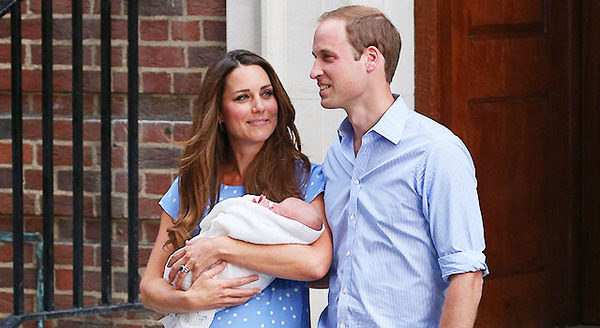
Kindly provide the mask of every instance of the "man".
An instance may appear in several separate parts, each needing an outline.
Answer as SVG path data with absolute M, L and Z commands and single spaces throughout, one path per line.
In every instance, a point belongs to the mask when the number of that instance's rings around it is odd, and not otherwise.
M 309 77 L 316 80 L 320 89 L 321 105 L 325 108 L 343 108 L 348 115 L 338 129 L 338 136 L 329 149 L 323 168 L 326 180 L 325 203 L 327 217 L 333 236 L 334 254 L 329 283 L 329 304 L 320 319 L 319 327 L 473 327 L 482 291 L 483 277 L 488 271 L 485 263 L 483 227 L 477 193 L 473 162 L 464 144 L 447 128 L 408 108 L 402 99 L 390 91 L 390 84 L 398 62 L 401 40 L 396 28 L 379 10 L 360 6 L 348 6 L 323 14 L 314 35 L 313 50 L 315 61 Z

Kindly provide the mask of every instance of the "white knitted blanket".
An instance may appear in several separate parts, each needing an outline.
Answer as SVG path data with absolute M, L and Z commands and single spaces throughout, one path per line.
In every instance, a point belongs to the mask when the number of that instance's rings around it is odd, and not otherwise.
M 225 235 L 240 240 L 256 244 L 310 244 L 317 240 L 324 230 L 323 225 L 319 231 L 312 229 L 297 221 L 276 214 L 269 209 L 254 202 L 260 196 L 252 195 L 245 195 L 241 197 L 227 199 L 216 204 L 200 223 L 201 232 L 191 240 L 199 238 L 208 238 Z M 166 328 L 188 328 L 209 327 L 215 314 L 218 309 L 178 314 L 169 314 L 160 320 Z M 258 288 L 262 290 L 273 281 L 274 277 L 228 263 L 225 269 L 213 278 L 222 279 L 240 277 L 255 274 L 260 278 L 256 281 L 243 286 L 245 288 Z M 186 290 L 190 288 L 193 274 L 190 270 L 184 279 L 181 289 Z M 167 281 L 169 273 L 172 268 L 165 266 L 163 277 Z M 170 258 L 182 249 L 179 249 L 172 254 Z

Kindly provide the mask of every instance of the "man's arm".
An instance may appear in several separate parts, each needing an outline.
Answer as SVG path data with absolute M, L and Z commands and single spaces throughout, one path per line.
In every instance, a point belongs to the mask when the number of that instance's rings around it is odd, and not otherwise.
M 469 272 L 450 276 L 450 283 L 445 300 L 442 312 L 440 327 L 444 328 L 448 327 L 457 328 L 473 328 L 475 321 L 478 307 L 482 294 L 483 279 L 481 270 L 476 272 Z

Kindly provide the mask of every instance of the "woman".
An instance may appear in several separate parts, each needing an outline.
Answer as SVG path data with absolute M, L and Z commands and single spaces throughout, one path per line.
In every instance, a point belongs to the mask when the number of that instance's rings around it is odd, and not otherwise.
M 325 217 L 322 192 L 324 183 L 320 165 L 312 165 L 300 150 L 300 140 L 294 123 L 295 111 L 273 68 L 262 57 L 247 51 L 239 50 L 229 52 L 210 67 L 202 84 L 189 140 L 185 144 L 178 177 L 160 203 L 163 209 L 159 231 L 141 283 L 142 302 L 147 308 L 164 313 L 179 313 L 227 307 L 216 314 L 211 327 L 256 327 L 278 325 L 289 327 L 309 327 L 308 290 L 307 281 L 319 279 L 327 273 L 332 259 L 331 235 L 325 221 L 325 232 L 312 245 L 255 245 L 226 237 L 206 238 L 185 242 L 197 233 L 200 220 L 216 203 L 224 199 L 241 196 L 246 193 L 263 194 L 277 203 L 288 197 L 299 197 L 309 202 Z M 278 277 L 263 291 L 241 287 L 257 278 L 253 276 L 230 279 L 210 279 L 224 268 L 227 262 Z M 194 281 L 190 289 L 182 292 L 161 278 L 170 253 L 185 245 L 185 250 L 177 253 L 168 265 L 175 268 L 187 268 L 175 278 L 175 286 L 179 286 L 189 269 Z M 179 270 L 171 270 L 171 281 Z

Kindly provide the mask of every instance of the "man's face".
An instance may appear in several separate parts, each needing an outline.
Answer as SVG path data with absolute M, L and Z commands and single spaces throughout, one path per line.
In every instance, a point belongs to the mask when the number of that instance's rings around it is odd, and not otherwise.
M 321 105 L 325 108 L 343 108 L 347 110 L 358 102 L 361 95 L 365 90 L 366 79 L 364 75 L 366 74 L 364 56 L 362 55 L 356 61 L 356 53 L 350 44 L 347 40 L 344 21 L 335 19 L 327 19 L 321 23 L 315 32 L 313 43 L 313 53 L 315 60 L 310 75 L 311 78 L 316 80 L 320 89 L 319 94 L 321 98 Z

